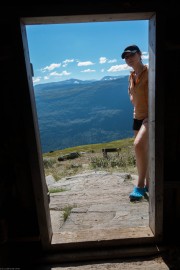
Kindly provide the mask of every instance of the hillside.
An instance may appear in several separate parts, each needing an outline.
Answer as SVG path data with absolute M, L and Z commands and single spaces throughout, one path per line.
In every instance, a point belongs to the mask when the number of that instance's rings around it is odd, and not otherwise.
M 43 158 L 45 173 L 46 176 L 51 175 L 57 180 L 61 179 L 62 177 L 74 175 L 89 170 L 101 170 L 111 172 L 115 171 L 120 172 L 133 173 L 137 173 L 135 162 L 134 150 L 133 143 L 134 138 L 125 139 L 114 141 L 108 143 L 84 145 L 55 151 L 48 153 L 43 154 Z M 112 152 L 108 153 L 108 158 L 104 158 L 102 151 L 103 148 L 120 148 L 119 154 L 118 152 Z M 58 157 L 59 158 L 71 153 L 78 153 L 77 158 L 58 161 Z
M 129 100 L 127 92 L 128 82 L 127 76 L 119 78 L 113 78 L 108 77 L 98 81 L 82 81 L 73 79 L 62 82 L 38 85 L 34 87 L 40 134 L 43 153 L 56 150 L 79 145 L 102 143 L 125 138 L 132 137 L 133 135 L 131 126 L 132 120 L 132 105 Z

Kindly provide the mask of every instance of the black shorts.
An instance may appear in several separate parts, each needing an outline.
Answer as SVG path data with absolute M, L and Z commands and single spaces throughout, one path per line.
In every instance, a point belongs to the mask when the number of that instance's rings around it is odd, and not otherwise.
M 136 119 L 133 119 L 133 130 L 139 131 L 144 120 L 145 119 L 140 120 Z

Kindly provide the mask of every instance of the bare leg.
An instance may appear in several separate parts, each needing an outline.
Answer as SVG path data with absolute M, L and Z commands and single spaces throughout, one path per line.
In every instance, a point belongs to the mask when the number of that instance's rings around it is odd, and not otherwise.
M 135 150 L 136 162 L 138 172 L 138 176 L 137 187 L 142 188 L 145 186 L 145 183 L 148 187 L 148 178 L 149 180 L 148 171 L 148 123 L 146 122 L 144 123 L 143 123 L 139 131 L 137 132 L 136 130 L 135 135 L 134 146 Z

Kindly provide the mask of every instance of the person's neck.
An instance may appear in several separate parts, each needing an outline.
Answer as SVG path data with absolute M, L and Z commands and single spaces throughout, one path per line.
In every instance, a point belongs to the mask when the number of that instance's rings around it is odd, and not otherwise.
M 141 63 L 142 64 L 138 64 L 134 69 L 135 75 L 137 76 L 143 71 L 144 65 Z

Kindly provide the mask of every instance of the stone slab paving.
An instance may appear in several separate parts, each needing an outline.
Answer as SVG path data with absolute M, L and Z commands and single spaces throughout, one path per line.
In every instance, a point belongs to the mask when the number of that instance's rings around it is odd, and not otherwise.
M 65 191 L 56 193 L 51 193 L 50 205 L 50 210 L 53 233 L 64 232 L 70 232 L 84 230 L 91 230 L 112 228 L 147 227 L 149 224 L 149 208 L 148 197 L 139 202 L 130 202 L 129 198 L 129 194 L 132 190 L 137 179 L 137 175 L 130 175 L 126 173 L 112 173 L 101 171 L 88 171 L 71 177 L 67 177 L 55 182 L 52 176 L 45 177 L 49 188 L 50 189 L 61 188 Z M 50 264 L 37 267 L 42 270 L 48 269 L 59 270 L 57 269 L 70 270 L 127 270 L 131 269 L 138 270 L 155 270 L 165 270 L 170 269 L 161 257 L 157 256 L 158 257 L 145 258 L 123 259 L 111 261 L 93 261 L 84 263 L 64 264 Z M 72 208 L 66 221 L 64 221 L 63 215 L 65 211 L 65 208 L 71 206 Z
M 64 178 L 58 181 L 54 182 L 51 175 L 46 178 L 49 189 L 56 188 L 61 188 L 65 191 L 56 193 L 51 193 L 50 206 L 50 210 L 53 232 L 74 231 L 87 229 L 116 228 L 149 226 L 149 204 L 147 198 L 139 202 L 130 202 L 129 195 L 133 188 L 135 180 L 137 176 L 124 173 L 112 173 L 101 171 L 87 171 L 87 172 L 70 177 Z M 68 206 L 72 209 L 68 217 L 64 222 L 64 214 Z

